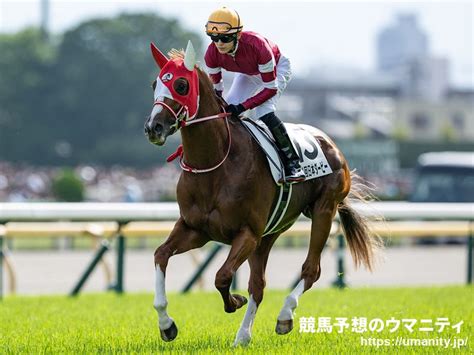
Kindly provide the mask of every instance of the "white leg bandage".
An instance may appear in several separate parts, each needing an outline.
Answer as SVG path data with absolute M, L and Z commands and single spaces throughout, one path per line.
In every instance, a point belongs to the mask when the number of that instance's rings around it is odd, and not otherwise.
M 293 319 L 293 313 L 298 304 L 298 300 L 304 290 L 304 280 L 300 280 L 298 284 L 293 290 L 287 297 L 278 317 L 280 321 Z
M 245 315 L 235 339 L 234 346 L 242 345 L 246 345 L 250 342 L 251 338 L 251 331 L 257 310 L 257 306 L 254 300 L 252 295 L 249 296 L 249 301 Z
M 157 310 L 159 319 L 159 328 L 163 330 L 168 329 L 172 325 L 173 321 L 169 316 L 167 312 L 167 304 L 168 304 L 165 291 L 165 278 L 164 274 L 159 266 L 160 265 L 156 265 L 155 276 L 156 274 L 155 283 L 155 289 L 154 308 Z

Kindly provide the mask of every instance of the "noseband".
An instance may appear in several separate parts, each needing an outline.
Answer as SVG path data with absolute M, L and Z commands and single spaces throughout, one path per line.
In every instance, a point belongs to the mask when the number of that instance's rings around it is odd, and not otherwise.
M 159 105 L 168 110 L 172 114 L 175 119 L 175 123 L 171 127 L 171 135 L 181 128 L 211 120 L 225 118 L 228 137 L 228 146 L 227 151 L 223 159 L 216 165 L 210 168 L 200 169 L 190 166 L 184 162 L 184 152 L 181 144 L 176 151 L 166 160 L 169 162 L 173 160 L 179 156 L 180 158 L 179 163 L 182 170 L 197 174 L 210 172 L 220 167 L 226 160 L 230 152 L 232 140 L 230 129 L 227 117 L 232 114 L 225 112 L 225 108 L 221 106 L 222 112 L 218 114 L 199 118 L 193 118 L 189 119 L 189 111 L 187 106 L 182 105 L 177 112 L 170 106 L 163 101 L 156 100 L 153 106 Z

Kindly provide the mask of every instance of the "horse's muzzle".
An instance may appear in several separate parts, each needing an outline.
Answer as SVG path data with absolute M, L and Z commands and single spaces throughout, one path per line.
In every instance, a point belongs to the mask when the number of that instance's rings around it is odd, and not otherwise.
M 152 144 L 158 145 L 160 146 L 164 144 L 166 140 L 167 135 L 164 134 L 164 126 L 158 123 L 154 124 L 150 129 L 150 127 L 147 122 L 144 127 L 144 131 L 145 135 Z

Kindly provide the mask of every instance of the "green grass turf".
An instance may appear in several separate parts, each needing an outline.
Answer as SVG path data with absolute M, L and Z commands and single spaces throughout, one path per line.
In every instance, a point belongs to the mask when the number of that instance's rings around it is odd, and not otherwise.
M 457 286 L 453 287 L 362 289 L 337 290 L 333 289 L 313 290 L 306 293 L 301 297 L 295 320 L 295 327 L 289 335 L 279 336 L 274 331 L 276 318 L 287 291 L 267 291 L 258 312 L 254 325 L 251 344 L 246 348 L 232 349 L 232 343 L 245 311 L 241 309 L 232 314 L 226 314 L 218 292 L 203 293 L 199 292 L 183 295 L 174 293 L 168 296 L 170 315 L 174 318 L 179 329 L 178 337 L 173 342 L 165 343 L 160 339 L 152 294 L 127 294 L 120 296 L 113 294 L 85 294 L 73 299 L 63 296 L 19 297 L 10 296 L 0 302 L 0 354 L 27 353 L 31 354 L 120 352 L 135 353 L 232 353 L 299 354 L 304 353 L 319 354 L 398 353 L 472 353 L 473 317 L 473 287 Z M 350 328 L 339 334 L 334 328 L 332 333 L 299 333 L 299 317 L 316 317 L 326 317 L 346 317 L 350 319 L 354 317 L 380 318 L 385 321 L 392 317 L 396 319 L 413 318 L 418 320 L 431 319 L 435 322 L 438 317 L 448 317 L 452 325 L 463 320 L 460 335 L 452 328 L 440 332 L 422 332 L 416 329 L 411 335 L 407 330 L 397 330 L 391 334 L 388 328 L 379 333 L 353 333 Z M 460 349 L 445 349 L 435 346 L 361 346 L 361 335 L 367 338 L 394 339 L 398 336 L 406 338 L 433 339 L 441 337 L 447 339 L 468 339 L 468 345 Z

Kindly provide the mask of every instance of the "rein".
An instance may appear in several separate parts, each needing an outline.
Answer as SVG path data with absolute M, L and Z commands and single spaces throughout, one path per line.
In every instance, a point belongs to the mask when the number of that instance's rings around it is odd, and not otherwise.
M 153 105 L 160 105 L 169 111 L 175 117 L 175 124 L 170 127 L 174 130 L 173 133 L 181 128 L 215 119 L 225 118 L 228 138 L 228 144 L 227 151 L 223 159 L 216 165 L 210 168 L 200 169 L 193 167 L 184 162 L 184 153 L 183 146 L 179 145 L 178 150 L 167 158 L 167 162 L 171 162 L 179 156 L 179 163 L 182 170 L 197 174 L 210 172 L 220 167 L 225 161 L 227 159 L 230 152 L 232 142 L 232 138 L 228 120 L 227 117 L 232 114 L 225 112 L 225 109 L 221 105 L 222 112 L 218 114 L 199 118 L 189 119 L 188 110 L 186 106 L 181 106 L 177 113 L 165 102 L 156 100 Z

